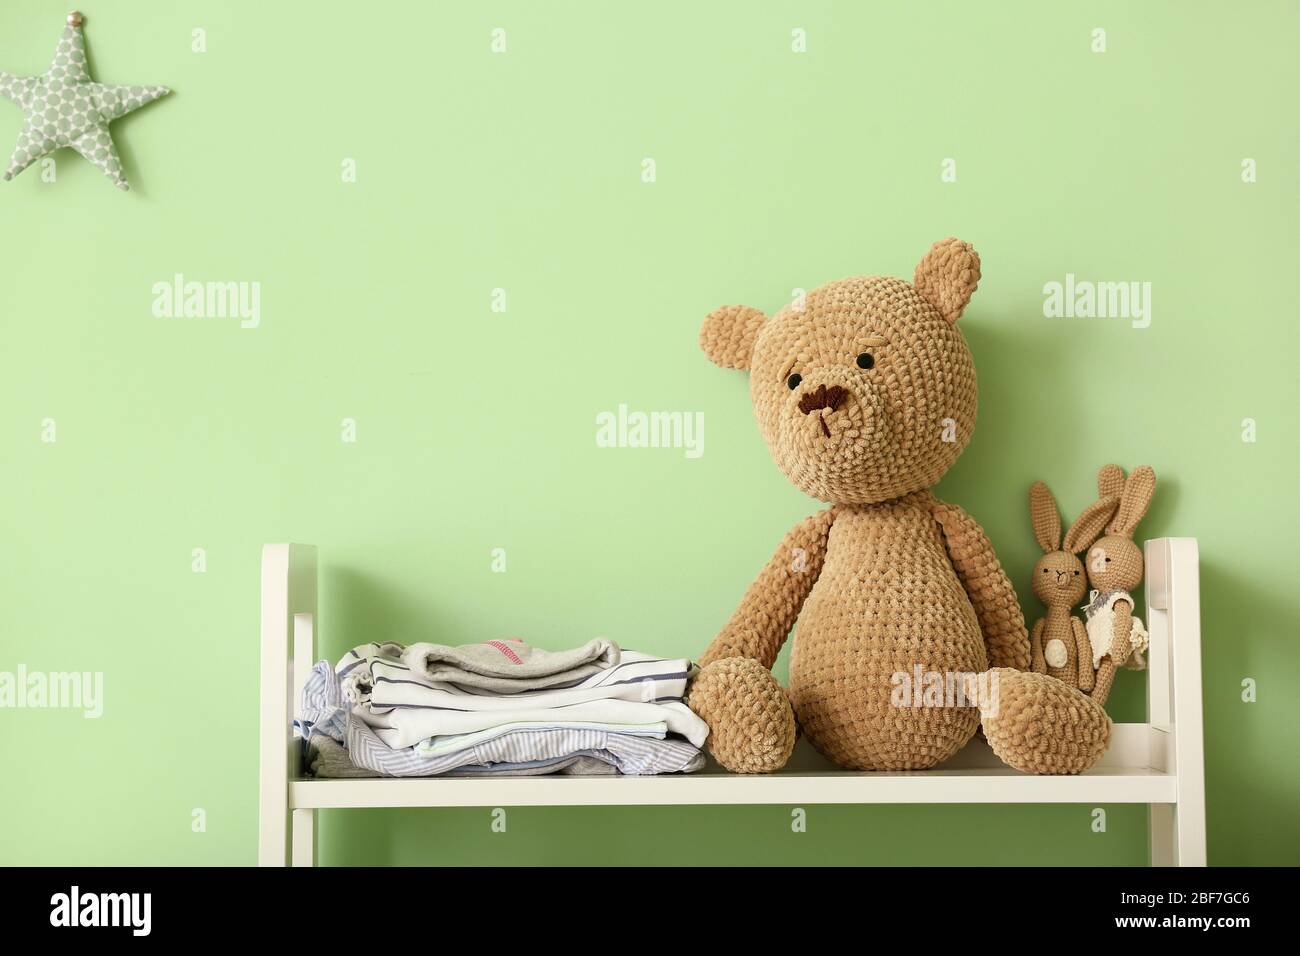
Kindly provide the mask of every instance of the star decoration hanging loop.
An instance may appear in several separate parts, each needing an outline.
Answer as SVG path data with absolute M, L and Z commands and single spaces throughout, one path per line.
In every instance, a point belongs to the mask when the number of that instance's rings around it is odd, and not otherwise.
M 0 70 L 0 94 L 18 105 L 24 112 L 24 123 L 9 164 L 2 177 L 8 181 L 41 158 L 63 147 L 70 147 L 96 166 L 120 189 L 130 189 L 108 128 L 109 123 L 171 92 L 167 87 L 114 85 L 92 82 L 87 65 L 81 13 L 70 13 L 50 67 L 40 76 L 18 77 Z

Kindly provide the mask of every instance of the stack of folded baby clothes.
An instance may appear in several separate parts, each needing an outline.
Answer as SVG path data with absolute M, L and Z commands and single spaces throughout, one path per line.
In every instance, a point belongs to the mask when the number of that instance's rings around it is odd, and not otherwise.
M 602 638 L 568 651 L 548 651 L 511 638 L 463 646 L 375 643 L 354 648 L 333 668 L 327 660 L 317 664 L 303 689 L 299 728 L 308 748 L 310 769 L 318 776 L 383 776 L 581 774 L 605 773 L 652 774 L 694 771 L 704 764 L 700 750 L 709 728 L 681 702 L 694 666 L 686 659 L 665 659 L 621 648 Z

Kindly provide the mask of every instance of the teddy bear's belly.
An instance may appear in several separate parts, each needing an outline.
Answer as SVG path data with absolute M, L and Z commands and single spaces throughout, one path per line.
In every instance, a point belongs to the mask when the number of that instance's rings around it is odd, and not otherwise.
M 917 769 L 933 766 L 955 753 L 972 738 L 979 720 L 976 708 L 959 705 L 962 674 L 984 672 L 988 661 L 974 611 L 939 542 L 920 535 L 901 545 L 863 548 L 859 537 L 852 561 L 836 560 L 834 532 L 826 566 L 800 614 L 790 666 L 790 694 L 801 729 L 815 748 L 840 766 L 862 770 Z

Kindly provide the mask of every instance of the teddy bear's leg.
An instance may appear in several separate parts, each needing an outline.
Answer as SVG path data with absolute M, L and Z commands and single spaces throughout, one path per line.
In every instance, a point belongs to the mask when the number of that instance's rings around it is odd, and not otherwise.
M 796 738 L 796 722 L 788 695 L 768 669 L 755 659 L 732 657 L 713 661 L 704 666 L 691 684 L 686 703 L 710 728 L 706 748 L 724 768 L 737 773 L 765 773 L 780 769 L 789 759 Z
M 1038 774 L 1072 774 L 1086 771 L 1096 764 L 1108 746 L 1113 725 L 1103 707 L 1085 694 L 1048 675 L 1005 668 L 994 668 L 984 674 L 967 679 L 968 691 L 978 687 L 977 698 L 984 734 L 992 750 L 1008 765 L 1021 771 Z

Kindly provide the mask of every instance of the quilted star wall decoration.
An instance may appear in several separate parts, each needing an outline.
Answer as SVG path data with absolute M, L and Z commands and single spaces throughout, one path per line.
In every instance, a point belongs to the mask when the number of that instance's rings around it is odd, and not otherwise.
M 0 70 L 0 93 L 24 110 L 24 123 L 3 179 L 10 180 L 36 161 L 62 147 L 70 147 L 102 171 L 120 190 L 130 189 L 109 131 L 109 123 L 171 92 L 164 86 L 113 85 L 94 82 L 89 75 L 82 26 L 84 18 L 77 10 L 69 14 L 49 69 L 37 76 L 19 77 Z

